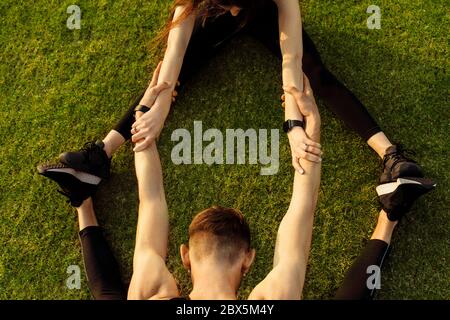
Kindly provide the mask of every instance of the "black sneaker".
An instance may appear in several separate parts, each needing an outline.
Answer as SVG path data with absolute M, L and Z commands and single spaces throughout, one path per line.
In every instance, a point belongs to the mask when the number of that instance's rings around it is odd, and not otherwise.
M 62 164 L 44 164 L 37 167 L 40 174 L 56 182 L 62 189 L 57 191 L 67 197 L 72 206 L 79 207 L 82 203 L 85 200 L 94 194 L 102 178 L 83 172 L 77 171 Z
M 379 197 L 379 200 L 384 211 L 385 210 L 390 221 L 398 221 L 411 207 L 416 199 L 422 195 L 427 193 L 436 187 L 436 183 L 430 179 L 413 177 L 402 177 L 404 178 L 399 178 L 394 182 L 387 183 L 379 185 L 376 189 Z
M 379 180 L 380 184 L 395 182 L 398 178 L 405 177 L 424 177 L 423 172 L 420 166 L 413 160 L 406 157 L 404 153 L 406 152 L 401 145 L 395 145 L 388 148 L 385 155 L 383 159 L 383 172 Z
M 98 139 L 96 142 L 89 142 L 85 144 L 83 148 L 78 151 L 72 152 L 66 152 L 62 153 L 59 157 L 60 161 L 68 167 L 75 169 L 76 171 L 80 171 L 91 174 L 101 178 L 108 178 L 110 174 L 110 167 L 111 161 L 104 150 L 104 143 Z

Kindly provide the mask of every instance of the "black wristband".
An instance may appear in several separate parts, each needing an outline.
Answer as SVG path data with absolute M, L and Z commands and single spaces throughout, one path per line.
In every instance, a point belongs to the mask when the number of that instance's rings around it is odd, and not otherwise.
M 139 104 L 134 110 L 134 113 L 138 112 L 142 112 L 145 113 L 150 110 L 150 108 L 144 105 Z
M 304 128 L 304 122 L 300 120 L 286 120 L 283 124 L 283 130 L 286 134 L 287 133 L 293 128 L 297 126 L 303 128 Z

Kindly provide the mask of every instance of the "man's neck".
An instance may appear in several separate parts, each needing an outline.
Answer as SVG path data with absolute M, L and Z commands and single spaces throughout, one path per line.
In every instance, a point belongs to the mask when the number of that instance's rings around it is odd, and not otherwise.
M 194 278 L 193 289 L 189 296 L 193 300 L 236 300 L 236 276 L 233 271 L 214 264 L 205 263 L 201 266 L 197 266 L 195 271 L 193 269 L 193 280 Z

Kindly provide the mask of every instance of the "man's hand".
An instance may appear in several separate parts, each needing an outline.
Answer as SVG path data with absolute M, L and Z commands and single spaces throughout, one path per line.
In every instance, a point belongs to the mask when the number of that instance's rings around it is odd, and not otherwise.
M 283 87 L 285 94 L 291 94 L 294 98 L 300 111 L 304 118 L 305 125 L 305 129 L 298 127 L 294 127 L 288 134 L 289 142 L 291 147 L 292 157 L 292 163 L 294 167 L 299 173 L 303 174 L 304 170 L 300 164 L 300 159 L 303 159 L 314 162 L 321 162 L 323 153 L 321 149 L 320 140 L 320 116 L 308 78 L 304 74 L 304 88 L 303 92 L 299 91 L 296 87 Z M 284 100 L 284 95 L 281 99 Z
M 156 106 L 155 102 L 159 94 L 166 89 L 170 88 L 171 84 L 166 82 L 164 82 L 157 84 L 162 62 L 160 62 L 154 72 L 148 87 L 140 103 L 141 104 L 151 108 L 147 113 L 137 112 L 135 116 L 136 120 L 132 126 L 132 142 L 136 143 L 134 150 L 136 152 L 146 149 L 151 143 L 157 139 L 163 127 L 170 106 Z M 172 92 L 172 101 L 175 101 L 176 91 Z

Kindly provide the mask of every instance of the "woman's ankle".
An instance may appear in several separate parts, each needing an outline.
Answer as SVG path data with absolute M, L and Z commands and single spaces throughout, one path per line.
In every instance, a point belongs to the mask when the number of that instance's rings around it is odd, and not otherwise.
M 93 206 L 93 202 L 91 197 L 90 197 L 83 201 L 83 202 L 80 207 L 77 208 L 78 217 L 79 225 L 79 229 L 80 231 L 89 226 L 98 226 L 98 222 L 96 218 L 95 213 Z
M 118 132 L 114 130 L 111 130 L 108 134 L 102 141 L 104 143 L 104 147 L 103 149 L 110 159 L 115 152 L 125 141 L 125 140 L 122 135 Z
M 391 228 L 393 230 L 398 223 L 398 221 L 393 221 L 389 219 L 387 213 L 383 210 L 381 210 L 378 219 L 378 223 L 380 223 L 386 226 L 387 227 Z
M 381 211 L 378 217 L 378 221 L 375 229 L 373 233 L 371 238 L 372 240 L 376 239 L 384 241 L 389 244 L 390 244 L 393 232 L 395 228 L 398 223 L 398 221 L 392 221 L 388 219 L 387 214 L 384 210 L 381 210 Z
M 378 132 L 370 138 L 367 142 L 370 147 L 379 155 L 381 159 L 383 159 L 387 149 L 393 145 L 383 132 Z

